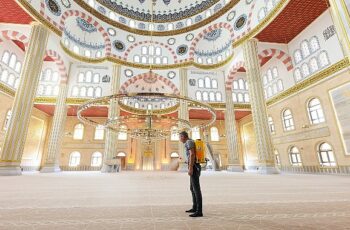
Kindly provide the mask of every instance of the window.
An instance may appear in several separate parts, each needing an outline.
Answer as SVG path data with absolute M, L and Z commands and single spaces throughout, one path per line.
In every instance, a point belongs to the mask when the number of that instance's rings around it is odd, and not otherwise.
M 3 129 L 5 132 L 8 128 L 10 123 L 10 120 L 12 116 L 12 110 L 8 110 L 6 114 L 5 120 L 4 122 Z
M 329 65 L 329 61 L 327 52 L 325 51 L 324 51 L 320 53 L 319 57 L 319 61 L 320 65 L 322 68 L 328 65 Z
M 10 74 L 8 78 L 8 82 L 7 82 L 10 86 L 14 86 L 15 78 L 16 77 L 12 74 Z
M 100 81 L 100 75 L 96 73 L 95 75 L 94 73 L 93 82 L 94 83 L 99 83 Z
M 139 103 L 137 102 L 135 102 L 134 106 L 135 108 L 139 108 Z
M 53 74 L 52 78 L 52 82 L 58 82 L 59 78 L 59 74 L 56 70 Z
M 316 58 L 312 58 L 310 61 L 310 65 L 311 71 L 312 73 L 316 72 L 319 68 L 317 59 Z
M 82 97 L 86 97 L 87 95 L 87 88 L 85 87 L 81 87 L 80 90 L 80 96 Z
M 9 65 L 10 68 L 14 69 L 17 61 L 17 58 L 15 54 L 12 54 L 10 58 Z
M 203 92 L 202 97 L 203 102 L 204 101 L 208 101 L 209 99 L 209 97 L 208 92 Z
M 277 82 L 278 90 L 280 92 L 284 90 L 284 88 L 283 83 L 281 79 L 280 78 Z
M 102 162 L 102 153 L 98 152 L 96 152 L 92 154 L 91 161 L 91 166 L 93 167 L 97 167 L 101 166 Z
M 53 94 L 54 96 L 58 96 L 59 92 L 59 86 L 55 86 L 53 90 Z
M 74 86 L 72 90 L 72 96 L 74 96 L 75 97 L 79 95 L 79 88 L 76 86 Z
M 79 166 L 80 162 L 80 160 L 81 156 L 79 152 L 72 152 L 70 155 L 69 162 L 69 166 L 74 167 Z
M 126 157 L 126 153 L 124 152 L 119 152 L 117 155 L 117 157 Z
M 290 160 L 292 166 L 300 166 L 302 165 L 301 156 L 298 148 L 294 146 L 292 147 L 291 147 L 289 152 Z
M 300 50 L 296 50 L 294 53 L 294 60 L 296 64 L 300 63 L 302 60 L 302 55 Z
M 103 140 L 104 138 L 104 127 L 100 125 L 99 125 L 95 128 L 94 139 L 97 140 Z
M 244 101 L 243 94 L 242 93 L 238 93 L 237 96 L 237 101 L 241 103 L 245 102 Z
M 174 26 L 172 23 L 169 23 L 168 26 L 168 30 L 173 30 Z
M 141 51 L 142 54 L 145 55 L 148 53 L 148 50 L 146 46 L 142 46 Z
M 3 82 L 7 82 L 9 73 L 8 72 L 7 70 L 4 70 L 1 75 L 1 81 Z
M 92 72 L 91 71 L 87 71 L 85 75 L 85 82 L 91 83 L 92 81 Z
M 123 125 L 121 127 L 120 125 L 120 130 L 118 134 L 118 140 L 127 140 L 128 136 L 127 135 L 127 126 Z
M 94 88 L 92 87 L 88 87 L 87 92 L 87 96 L 89 97 L 93 97 L 94 95 Z
M 77 54 L 79 54 L 80 51 L 78 46 L 76 45 L 74 45 L 73 48 L 73 52 Z
M 89 50 L 85 50 L 84 53 L 86 57 L 91 57 L 91 51 Z
M 83 138 L 84 132 L 84 128 L 83 124 L 77 124 L 76 126 L 75 124 L 74 130 L 73 139 L 78 140 L 82 140 Z
M 258 13 L 258 21 L 261 21 L 266 15 L 266 9 L 264 6 L 263 9 L 262 7 Z
M 202 95 L 200 91 L 197 91 L 196 94 L 196 100 L 201 101 L 202 101 Z
M 197 60 L 198 63 L 200 64 L 204 63 L 203 62 L 202 58 L 198 57 Z
M 204 80 L 203 79 L 199 79 L 198 82 L 198 87 L 200 88 L 204 88 Z
M 211 102 L 214 102 L 215 100 L 215 96 L 214 92 L 210 92 L 209 94 L 209 98 Z
M 232 93 L 232 96 L 233 102 L 237 102 L 237 97 L 236 93 Z
M 9 52 L 5 51 L 3 54 L 2 58 L 2 62 L 6 64 L 10 63 L 9 62 L 10 56 Z
M 170 156 L 172 158 L 179 158 L 179 154 L 176 152 L 172 152 Z
M 302 69 L 303 77 L 306 77 L 310 75 L 310 72 L 308 64 L 304 63 L 302 66 Z
M 273 78 L 276 79 L 278 76 L 278 71 L 277 67 L 274 67 L 272 71 Z
M 336 166 L 336 163 L 334 155 L 333 150 L 330 144 L 326 143 L 323 143 L 319 145 L 318 149 L 318 153 L 321 166 L 325 166 L 327 167 Z
M 101 97 L 102 95 L 102 89 L 99 87 L 98 86 L 95 90 L 95 97 Z
M 38 90 L 38 95 L 43 95 L 44 91 L 44 86 L 43 85 L 39 85 Z
M 270 116 L 268 117 L 268 121 L 270 132 L 271 134 L 275 134 L 275 126 L 273 120 L 274 119 Z
M 179 136 L 178 129 L 176 126 L 172 126 L 174 127 L 171 127 L 171 135 L 170 140 L 173 141 L 177 141 L 179 140 Z
M 210 132 L 211 141 L 217 141 L 215 142 L 219 141 L 219 132 L 217 127 L 211 127 Z
M 235 79 L 235 81 L 233 81 L 233 89 L 238 89 L 239 87 L 238 88 L 238 83 Z
M 140 63 L 140 57 L 137 55 L 135 55 L 134 58 L 134 62 L 139 63 Z
M 302 75 L 300 69 L 298 68 L 296 68 L 294 72 L 295 81 L 297 82 L 301 80 L 302 79 Z
M 313 36 L 310 40 L 310 48 L 312 53 L 313 53 L 320 49 L 320 47 L 318 39 L 315 35 L 314 38 Z
M 192 139 L 194 140 L 201 139 L 200 135 L 200 131 L 199 128 L 193 128 L 192 131 Z
M 84 78 L 85 79 L 84 73 L 79 73 L 78 78 L 78 82 L 84 82 Z
M 206 77 L 205 80 L 205 88 L 211 88 L 211 81 L 209 77 Z
M 294 130 L 295 126 L 294 128 L 294 122 L 291 110 L 290 109 L 286 109 L 286 111 L 285 109 L 283 113 L 282 117 L 283 115 L 283 120 L 284 130 L 287 131 Z
M 16 64 L 15 69 L 16 72 L 19 73 L 20 73 L 21 69 L 21 64 L 22 66 L 21 62 L 18 61 Z
M 212 88 L 217 89 L 218 88 L 218 84 L 217 80 L 213 79 L 212 82 Z
M 268 81 L 267 83 L 267 76 L 265 74 L 263 77 L 263 84 L 266 85 L 267 85 Z
M 249 103 L 250 101 L 249 94 L 248 93 L 244 93 L 244 102 Z
M 310 51 L 308 42 L 307 41 L 303 41 L 301 44 L 301 48 L 302 52 L 304 58 L 308 57 L 310 55 Z
M 322 107 L 320 102 L 319 99 L 315 98 L 314 98 L 309 101 L 307 106 L 308 108 L 309 117 L 311 125 L 312 124 L 317 124 L 325 122 L 325 119 Z
M 267 72 L 268 83 L 269 81 L 270 83 L 273 79 L 273 77 L 271 69 L 270 68 Z
M 216 101 L 221 102 L 222 100 L 222 94 L 219 92 L 217 92 L 216 95 Z
M 243 79 L 239 79 L 238 81 L 239 87 L 240 90 L 244 90 L 245 88 L 245 84 Z

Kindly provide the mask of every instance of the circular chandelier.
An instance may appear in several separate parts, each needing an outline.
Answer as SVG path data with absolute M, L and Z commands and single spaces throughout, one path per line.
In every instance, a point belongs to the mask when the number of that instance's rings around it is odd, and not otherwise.
M 120 132 L 127 133 L 133 138 L 142 140 L 148 143 L 159 140 L 165 139 L 173 134 L 177 134 L 179 130 L 185 131 L 189 131 L 194 128 L 200 129 L 204 129 L 214 123 L 216 119 L 216 115 L 214 109 L 208 104 L 185 97 L 172 94 L 158 93 L 130 93 L 126 94 L 116 94 L 89 100 L 78 107 L 77 117 L 82 122 L 88 125 L 95 126 L 102 126 L 107 129 L 120 133 Z M 111 117 L 102 122 L 100 119 L 94 119 L 83 115 L 85 111 L 92 107 L 105 106 L 109 105 L 112 103 L 117 103 L 122 110 L 132 115 L 130 115 Z M 176 113 L 180 107 L 180 105 L 187 105 L 188 110 L 193 109 L 206 111 L 211 115 L 209 120 L 202 120 L 202 123 L 195 125 L 188 120 L 177 118 Z M 152 102 L 167 101 L 169 106 L 159 109 L 152 109 L 153 107 L 147 107 L 143 109 L 132 107 L 127 102 L 131 100 Z

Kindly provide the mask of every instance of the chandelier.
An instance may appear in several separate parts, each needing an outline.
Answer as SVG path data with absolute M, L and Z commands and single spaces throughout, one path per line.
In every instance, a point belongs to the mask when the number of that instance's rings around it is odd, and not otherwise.
M 214 123 L 216 119 L 216 115 L 214 109 L 208 104 L 185 97 L 172 94 L 156 93 L 132 93 L 128 94 L 115 94 L 90 100 L 79 106 L 77 114 L 78 119 L 85 124 L 90 125 L 95 127 L 99 126 L 119 133 L 121 132 L 128 133 L 132 138 L 141 140 L 147 143 L 165 139 L 174 134 L 178 134 L 179 131 L 190 131 L 195 128 L 200 129 L 204 129 Z M 99 119 L 90 118 L 83 115 L 87 109 L 94 107 L 106 106 L 113 102 L 117 103 L 123 111 L 128 113 L 130 115 L 112 117 L 102 121 Z M 187 120 L 177 118 L 177 112 L 181 104 L 187 106 L 188 110 L 192 109 L 197 110 L 205 111 L 210 115 L 210 119 L 206 120 L 202 120 L 200 124 L 193 124 Z M 133 107 L 125 104 L 124 100 L 134 100 L 136 99 L 141 101 L 144 100 L 167 100 L 171 102 L 169 107 L 161 109 L 154 109 L 146 108 L 142 109 Z

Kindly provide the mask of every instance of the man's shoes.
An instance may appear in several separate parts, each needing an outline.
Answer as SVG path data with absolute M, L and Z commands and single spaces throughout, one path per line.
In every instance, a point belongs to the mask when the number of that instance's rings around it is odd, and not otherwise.
M 187 210 L 186 209 L 186 213 L 195 213 L 196 211 L 196 210 L 192 208 L 193 209 Z
M 190 215 L 188 216 L 193 217 L 203 217 L 203 213 L 200 213 L 196 212 Z

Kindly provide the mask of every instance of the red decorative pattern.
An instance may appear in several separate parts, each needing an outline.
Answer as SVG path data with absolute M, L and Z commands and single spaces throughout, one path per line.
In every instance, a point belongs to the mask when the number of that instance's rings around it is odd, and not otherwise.
M 286 54 L 284 51 L 276 49 L 265 49 L 267 50 L 263 50 L 258 56 L 260 60 L 260 63 L 262 66 L 264 58 L 269 57 L 274 57 L 282 61 L 282 62 L 285 66 L 287 70 L 287 71 L 291 71 L 293 68 L 292 57 L 291 59 L 290 55 Z
M 132 50 L 137 47 L 141 45 L 153 43 L 156 45 L 159 45 L 167 49 L 171 54 L 173 58 L 175 64 L 176 63 L 178 62 L 176 53 L 175 52 L 170 46 L 161 42 L 155 41 L 143 41 L 132 44 L 126 51 L 125 51 L 123 60 L 127 61 L 127 59 Z
M 233 67 L 229 73 L 228 78 L 227 76 L 226 86 L 226 90 L 230 90 L 231 92 L 232 88 L 232 84 L 236 74 L 243 68 L 245 68 L 245 63 L 243 61 L 239 61 L 241 62 L 236 63 Z
M 190 47 L 190 51 L 189 54 L 190 60 L 193 60 L 194 54 L 196 47 L 199 42 L 205 35 L 205 34 L 209 33 L 214 30 L 217 29 L 223 28 L 228 30 L 230 33 L 230 39 L 232 40 L 234 36 L 234 31 L 231 25 L 227 23 L 221 22 L 219 23 L 218 23 L 211 25 L 198 34 L 193 40 Z
M 29 40 L 27 36 L 17 31 L 7 30 L 3 30 L 5 31 L 1 31 L 1 35 L 4 39 L 11 40 L 16 40 L 22 42 L 26 50 L 29 44 Z
M 129 86 L 142 79 L 150 78 L 150 73 L 144 73 L 133 77 L 125 82 L 124 83 L 120 88 L 120 93 L 127 93 L 127 89 Z M 163 82 L 173 90 L 173 94 L 179 94 L 179 91 L 175 84 L 167 78 L 164 77 L 152 72 L 152 78 L 157 78 L 158 81 L 162 81 Z
M 25 24 L 29 24 L 33 21 L 34 21 L 29 14 L 24 11 L 16 2 L 15 0 L 1 0 L 0 7 L 0 22 L 2 23 L 6 23 Z
M 64 63 L 59 54 L 55 51 L 51 50 L 47 50 L 45 54 L 50 57 L 51 57 L 58 67 L 59 68 L 59 72 L 61 77 L 61 83 L 67 83 L 68 79 L 67 71 Z

